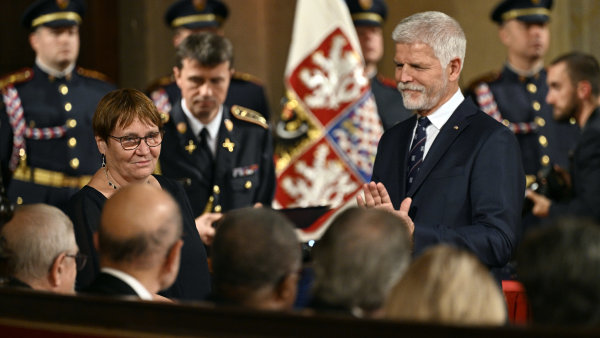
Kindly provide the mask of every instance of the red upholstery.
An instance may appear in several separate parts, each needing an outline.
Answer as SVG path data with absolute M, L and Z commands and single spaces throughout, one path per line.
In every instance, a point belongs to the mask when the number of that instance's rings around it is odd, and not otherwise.
M 531 318 L 531 313 L 523 285 L 520 282 L 512 280 L 502 280 L 502 287 L 507 305 L 508 313 L 508 317 L 511 324 L 525 324 L 529 322 Z

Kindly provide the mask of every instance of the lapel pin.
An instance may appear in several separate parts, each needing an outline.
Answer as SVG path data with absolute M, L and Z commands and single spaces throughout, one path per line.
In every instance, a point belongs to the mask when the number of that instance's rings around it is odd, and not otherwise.
M 193 152 L 197 147 L 194 143 L 194 141 L 190 139 L 188 145 L 187 145 L 184 147 L 186 151 L 188 151 L 189 154 L 192 154 Z
M 454 130 L 458 130 L 459 128 L 456 124 L 453 128 Z
M 233 151 L 235 144 L 232 142 L 231 142 L 229 138 L 226 138 L 224 143 L 222 145 L 223 147 L 228 149 L 229 152 L 233 152 Z

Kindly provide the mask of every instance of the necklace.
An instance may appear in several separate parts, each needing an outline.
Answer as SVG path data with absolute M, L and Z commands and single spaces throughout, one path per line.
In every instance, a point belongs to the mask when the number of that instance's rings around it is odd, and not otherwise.
M 108 174 L 108 168 L 106 167 L 104 167 L 105 175 L 108 182 L 108 185 L 114 189 L 115 190 L 119 189 L 118 188 L 115 184 L 110 181 Z

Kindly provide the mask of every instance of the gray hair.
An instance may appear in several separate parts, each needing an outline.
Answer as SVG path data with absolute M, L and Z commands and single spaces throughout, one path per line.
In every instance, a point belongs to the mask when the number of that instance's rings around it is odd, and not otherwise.
M 315 281 L 313 293 L 316 302 L 336 307 L 343 307 L 350 310 L 357 308 L 367 311 L 376 310 L 382 306 L 388 293 L 407 268 L 410 259 L 411 245 L 407 228 L 401 219 L 388 212 L 372 209 L 350 208 L 336 218 L 313 250 Z
M 0 251 L 6 262 L 6 274 L 22 280 L 37 280 L 43 278 L 48 272 L 51 265 L 58 255 L 66 251 L 73 250 L 76 246 L 72 221 L 57 207 L 44 204 L 21 205 L 16 209 L 12 220 L 5 224 L 0 233 Z
M 459 58 L 462 66 L 464 63 L 466 48 L 466 37 L 461 27 L 457 21 L 451 17 L 441 12 L 433 11 L 428 11 L 412 15 L 402 20 L 395 28 L 392 34 L 392 38 L 396 43 L 407 44 L 422 43 L 426 44 L 432 48 L 442 67 L 446 67 L 452 59 Z

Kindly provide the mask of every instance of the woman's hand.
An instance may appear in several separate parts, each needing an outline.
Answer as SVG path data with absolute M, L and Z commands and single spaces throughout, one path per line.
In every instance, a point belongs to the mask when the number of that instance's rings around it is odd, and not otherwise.
M 205 245 L 211 245 L 215 235 L 215 228 L 211 225 L 215 222 L 221 219 L 223 214 L 221 213 L 205 213 L 195 219 L 196 228 L 202 240 Z

